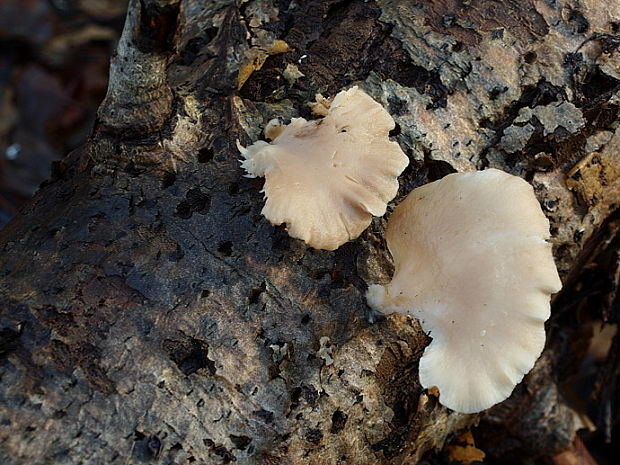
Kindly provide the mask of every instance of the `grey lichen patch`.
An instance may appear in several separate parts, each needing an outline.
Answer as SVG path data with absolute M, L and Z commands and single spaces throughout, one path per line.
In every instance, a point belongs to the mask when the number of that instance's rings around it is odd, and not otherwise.
M 552 134 L 560 127 L 562 127 L 571 134 L 575 133 L 585 126 L 586 122 L 580 109 L 570 102 L 562 101 L 564 102 L 554 102 L 547 105 L 523 109 L 519 112 L 519 116 L 515 120 L 515 124 L 522 123 L 529 123 L 534 116 L 542 124 L 544 137 Z
M 363 85 L 373 95 L 381 96 L 383 104 L 388 110 L 401 130 L 397 138 L 398 142 L 405 151 L 412 154 L 414 160 L 422 161 L 424 157 L 424 149 L 428 145 L 424 139 L 426 135 L 418 125 L 418 122 L 412 109 L 416 101 L 421 105 L 431 105 L 431 99 L 418 93 L 417 90 L 405 87 L 392 80 L 388 80 L 382 81 L 376 74 L 372 73 Z
M 523 125 L 513 125 L 505 129 L 502 137 L 499 143 L 502 149 L 506 150 L 508 152 L 516 152 L 524 148 L 527 144 L 535 130 L 535 129 L 530 123 Z
M 505 129 L 502 137 L 499 143 L 499 147 L 508 152 L 512 153 L 517 152 L 525 148 L 536 130 L 536 122 L 542 126 L 542 135 L 546 137 L 555 133 L 558 128 L 562 128 L 566 131 L 564 134 L 573 134 L 585 127 L 586 121 L 580 109 L 570 102 L 563 101 L 561 102 L 553 102 L 546 105 L 537 106 L 533 108 L 527 107 L 521 109 L 514 120 L 512 125 Z M 559 138 L 563 138 L 560 134 Z
M 393 26 L 391 36 L 401 41 L 413 64 L 437 72 L 448 91 L 446 109 L 425 107 L 425 97 L 406 90 L 390 91 L 401 99 L 403 93 L 411 95 L 405 114 L 398 123 L 407 130 L 401 137 L 405 141 L 413 136 L 420 145 L 431 152 L 429 158 L 444 161 L 460 171 L 489 166 L 506 169 L 506 160 L 501 152 L 494 152 L 496 148 L 509 153 L 516 153 L 526 148 L 539 123 L 542 127 L 542 136 L 564 139 L 582 130 L 587 122 L 573 100 L 573 77 L 567 72 L 566 57 L 568 51 L 580 50 L 575 59 L 581 60 L 581 69 L 605 64 L 611 53 L 601 53 L 603 45 L 596 40 L 583 46 L 585 36 L 574 28 L 574 15 L 566 15 L 565 4 L 535 3 L 529 13 L 541 27 L 535 42 L 525 43 L 512 25 L 515 13 L 495 12 L 511 16 L 500 26 L 487 11 L 479 17 L 470 17 L 473 10 L 464 5 L 451 13 L 442 27 L 430 20 L 442 8 L 425 4 L 395 4 L 391 2 L 379 2 L 382 10 L 381 20 Z M 519 107 L 526 86 L 535 86 L 544 81 L 566 92 L 565 101 L 547 103 L 539 108 L 535 102 L 525 107 Z M 598 11 L 589 4 L 579 14 L 587 18 L 588 32 L 608 32 L 610 21 L 617 13 L 615 4 L 611 13 Z M 485 123 L 489 121 L 504 121 L 516 111 L 516 118 L 498 132 Z M 481 152 L 488 152 L 484 158 L 480 159 Z M 486 26 L 474 27 L 479 21 Z
M 423 161 L 425 152 L 433 160 L 446 161 L 457 170 L 466 171 L 474 170 L 479 159 L 479 154 L 488 141 L 484 131 L 480 130 L 473 118 L 474 110 L 464 94 L 455 95 L 448 99 L 447 108 L 428 109 L 432 102 L 429 96 L 420 94 L 416 89 L 403 86 L 392 80 L 381 81 L 372 73 L 365 85 L 378 89 L 377 93 L 384 96 L 386 106 L 393 110 L 392 115 L 402 130 L 396 139 L 411 153 L 414 160 Z
M 480 131 L 474 118 L 475 111 L 466 95 L 459 92 L 448 99 L 447 107 L 430 112 L 420 100 L 413 102 L 412 111 L 417 123 L 417 127 L 424 139 L 429 152 L 429 159 L 445 161 L 458 171 L 469 171 L 475 169 L 476 165 L 479 160 L 479 155 L 486 138 L 484 132 Z
M 320 347 L 318 351 L 317 350 L 317 355 L 324 361 L 326 366 L 332 365 L 334 360 L 333 359 L 333 348 L 331 344 L 331 339 L 325 336 L 320 338 Z

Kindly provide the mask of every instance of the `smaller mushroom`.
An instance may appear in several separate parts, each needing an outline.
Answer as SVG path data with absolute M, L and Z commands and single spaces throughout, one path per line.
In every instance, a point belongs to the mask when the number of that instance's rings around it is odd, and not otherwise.
M 433 339 L 420 360 L 420 382 L 424 388 L 439 387 L 439 402 L 456 411 L 466 413 L 478 412 L 506 399 L 539 357 L 545 344 L 544 324 L 550 313 L 550 296 L 562 287 L 553 259 L 549 237 L 549 223 L 542 211 L 531 186 L 520 178 L 495 169 L 478 172 L 455 174 L 413 190 L 396 209 L 388 221 L 386 239 L 395 264 L 394 276 L 388 286 L 370 285 L 366 299 L 373 309 L 388 313 L 397 312 L 417 316 L 423 329 Z
M 348 241 L 357 238 L 370 223 L 373 216 L 383 216 L 388 202 L 394 198 L 398 189 L 398 176 L 410 162 L 397 143 L 389 141 L 389 133 L 395 126 L 393 119 L 385 109 L 356 86 L 337 94 L 331 102 L 319 95 L 313 107 L 315 114 L 322 114 L 324 118 L 308 121 L 303 118 L 295 118 L 286 126 L 270 122 L 265 131 L 267 137 L 273 137 L 273 142 L 258 141 L 246 148 L 238 145 L 243 158 L 241 165 L 247 171 L 247 177 L 265 177 L 264 191 L 266 200 L 262 213 L 273 225 L 286 223 L 289 235 L 303 240 L 310 246 L 318 249 L 333 250 Z

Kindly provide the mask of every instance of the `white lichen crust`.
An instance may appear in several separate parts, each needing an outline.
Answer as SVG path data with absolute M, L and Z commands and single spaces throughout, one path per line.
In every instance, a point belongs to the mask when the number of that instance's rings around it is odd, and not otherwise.
M 242 165 L 250 177 L 265 176 L 264 190 L 266 201 L 262 213 L 274 225 L 286 223 L 289 236 L 301 239 L 313 248 L 332 250 L 350 240 L 357 238 L 370 223 L 372 216 L 383 216 L 388 202 L 396 195 L 398 188 L 397 178 L 408 164 L 408 159 L 397 143 L 389 141 L 388 134 L 396 124 L 385 109 L 357 87 L 336 94 L 332 102 L 318 96 L 317 101 L 323 109 L 324 118 L 308 121 L 303 118 L 294 118 L 290 124 L 279 128 L 269 127 L 270 134 L 277 135 L 272 142 L 259 141 L 246 148 L 239 146 L 243 158 Z
M 545 344 L 544 324 L 550 313 L 550 295 L 562 288 L 549 243 L 549 223 L 542 211 L 531 186 L 522 179 L 494 169 L 484 171 L 450 175 L 414 190 L 395 210 L 388 223 L 386 239 L 395 263 L 394 279 L 386 286 L 371 285 L 366 296 L 370 307 L 387 313 L 398 312 L 415 316 L 432 339 L 420 362 L 420 382 L 424 388 L 438 387 L 442 404 L 458 412 L 469 413 L 481 411 L 507 398 L 538 358 Z

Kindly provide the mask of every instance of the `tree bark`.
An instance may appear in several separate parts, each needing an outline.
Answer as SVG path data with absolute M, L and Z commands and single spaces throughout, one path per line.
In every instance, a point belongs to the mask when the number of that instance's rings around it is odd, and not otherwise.
M 550 456 L 569 447 L 578 426 L 561 385 L 578 371 L 589 336 L 580 318 L 619 322 L 616 300 L 619 186 L 620 4 L 595 0 L 536 0 L 318 1 L 256 0 L 244 2 L 181 0 L 132 0 L 118 49 L 111 66 L 109 87 L 90 140 L 54 167 L 52 179 L 41 188 L 28 208 L 0 233 L 0 461 L 5 464 L 239 463 L 244 464 L 397 464 L 436 459 L 445 442 L 480 421 L 476 439 L 491 459 Z M 386 107 L 398 123 L 393 135 L 410 158 L 395 205 L 413 188 L 452 172 L 498 167 L 531 181 L 552 226 L 554 253 L 565 287 L 555 300 L 546 351 L 510 399 L 480 416 L 449 412 L 418 384 L 417 363 L 428 341 L 415 319 L 372 314 L 364 300 L 367 285 L 389 281 L 392 263 L 382 238 L 386 219 L 377 217 L 360 238 L 332 252 L 311 249 L 262 218 L 261 180 L 244 179 L 235 142 L 253 143 L 271 117 L 310 116 L 306 104 L 319 92 L 329 96 L 356 83 Z M 611 357 L 597 405 L 609 414 L 600 421 L 616 421 L 620 361 Z M 582 287 L 588 280 L 605 284 L 594 307 Z

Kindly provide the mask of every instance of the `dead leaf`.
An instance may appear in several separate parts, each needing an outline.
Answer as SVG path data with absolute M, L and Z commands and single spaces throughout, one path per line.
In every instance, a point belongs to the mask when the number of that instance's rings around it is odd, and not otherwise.
M 260 47 L 252 47 L 247 53 L 249 59 L 245 64 L 241 66 L 239 70 L 237 90 L 241 89 L 244 84 L 254 71 L 260 70 L 268 57 L 270 56 L 293 51 L 285 41 L 279 39 L 274 41 L 270 49 L 266 50 Z
M 485 453 L 481 450 L 475 447 L 474 439 L 472 433 L 468 430 L 458 437 L 454 442 L 454 443 L 446 447 L 446 451 L 448 454 L 449 461 L 468 465 L 474 462 L 482 462 L 485 457 Z

